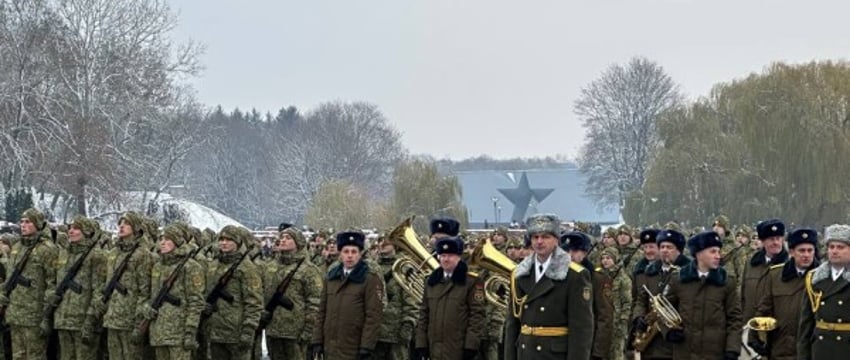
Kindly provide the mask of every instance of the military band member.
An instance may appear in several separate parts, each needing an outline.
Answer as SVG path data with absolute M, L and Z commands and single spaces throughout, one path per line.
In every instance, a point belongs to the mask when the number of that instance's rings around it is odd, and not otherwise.
M 631 281 L 627 273 L 621 269 L 618 249 L 610 247 L 603 250 L 600 257 L 601 266 L 596 268 L 592 278 L 594 298 L 593 300 L 595 320 L 595 331 L 591 359 L 600 359 L 623 360 L 625 356 L 625 343 L 627 335 L 627 325 L 630 319 L 632 296 L 632 286 Z
M 678 311 L 682 319 L 682 329 L 662 329 L 666 340 L 676 344 L 673 349 L 673 359 L 712 359 L 737 360 L 741 349 L 741 329 L 742 325 L 740 304 L 734 279 L 719 265 L 722 242 L 717 232 L 709 231 L 694 235 L 688 242 L 688 247 L 695 260 L 681 269 L 678 275 L 670 284 L 668 298 Z
M 346 359 L 369 359 L 376 346 L 382 316 L 385 297 L 383 280 L 375 269 L 371 269 L 363 257 L 366 236 L 360 231 L 340 232 L 336 237 L 337 248 L 340 253 L 340 262 L 332 266 L 323 282 L 320 304 L 311 344 L 311 358 L 322 356 L 329 360 Z
M 432 219 L 429 225 L 430 233 L 429 244 L 428 248 L 434 251 L 436 241 L 445 237 L 457 237 L 460 233 L 460 225 L 458 221 L 452 218 L 445 217 L 447 218 L 438 218 Z
M 767 343 L 761 342 L 755 332 L 751 330 L 748 336 L 748 344 L 756 353 L 774 360 L 790 360 L 795 359 L 797 354 L 796 347 L 801 305 L 804 297 L 804 278 L 805 274 L 819 265 L 816 255 L 818 233 L 811 229 L 797 229 L 789 234 L 787 238 L 788 247 L 792 257 L 783 264 L 772 266 L 759 291 L 761 298 L 755 316 L 766 317 L 772 317 L 776 319 L 776 328 L 767 334 Z
M 741 283 L 741 297 L 742 315 L 744 320 L 748 320 L 754 316 L 760 297 L 759 291 L 762 282 L 771 266 L 779 264 L 784 264 L 788 259 L 788 254 L 783 245 L 785 230 L 785 226 L 783 222 L 779 220 L 774 219 L 761 222 L 757 226 L 758 237 L 762 239 L 763 247 L 762 249 L 754 253 L 745 266 Z
M 850 323 L 847 308 L 850 304 L 850 226 L 846 225 L 831 225 L 825 229 L 825 237 L 827 242 L 828 260 L 806 275 L 804 283 L 806 294 L 803 298 L 797 340 L 797 359 L 812 360 L 845 359 L 850 351 Z
M 588 254 L 591 249 L 591 237 L 585 233 L 577 231 L 564 233 L 561 237 L 561 243 L 560 247 L 570 255 L 571 261 L 584 267 L 587 271 L 591 272 L 595 270 L 594 265 L 590 262 Z
M 419 300 L 411 296 L 393 276 L 393 265 L 397 260 L 395 248 L 392 242 L 386 239 L 381 244 L 378 262 L 381 274 L 386 284 L 387 302 L 385 307 L 374 358 L 392 360 L 403 360 L 408 358 L 408 346 L 413 336 L 419 309 L 418 304 Z
M 656 242 L 659 248 L 659 259 L 648 265 L 643 277 L 636 278 L 638 292 L 634 302 L 633 321 L 633 330 L 637 336 L 646 332 L 652 324 L 648 324 L 646 317 L 652 310 L 647 289 L 654 295 L 659 294 L 665 295 L 668 290 L 668 285 L 678 273 L 678 269 L 684 267 L 690 263 L 690 259 L 682 254 L 686 241 L 683 234 L 675 230 L 661 230 L 656 237 Z M 663 336 L 655 335 L 649 342 L 641 353 L 641 359 L 673 359 L 673 354 L 671 344 L 664 340 Z
M 560 221 L 556 215 L 546 214 L 531 216 L 527 222 L 527 233 L 534 252 L 518 264 L 512 276 L 512 292 L 506 321 L 505 360 L 530 359 L 589 359 L 592 345 L 594 331 L 591 278 L 590 272 L 579 265 L 571 262 L 570 256 L 558 246 Z
M 309 256 L 308 245 L 301 232 L 295 227 L 287 227 L 280 231 L 278 239 L 275 243 L 276 258 L 266 264 L 263 270 L 264 303 L 269 301 L 277 290 L 281 282 L 288 274 L 293 273 L 292 279 L 284 295 L 292 302 L 293 308 L 289 310 L 279 306 L 270 314 L 264 312 L 264 316 L 271 319 L 265 330 L 269 353 L 272 360 L 291 359 L 301 358 L 306 354 L 312 335 L 321 297 L 322 275 L 318 267 L 305 258 Z M 294 270 L 299 261 L 302 261 L 297 271 Z
M 486 321 L 485 298 L 483 284 L 469 274 L 467 264 L 462 260 L 463 242 L 457 237 L 448 236 L 438 239 L 435 245 L 440 266 L 427 278 L 418 320 L 415 345 L 418 357 L 422 359 L 447 360 L 471 360 L 477 355 L 481 340 L 485 334 Z
M 658 246 L 656 242 L 656 238 L 659 231 L 658 229 L 645 229 L 639 234 L 640 244 L 643 256 L 641 258 L 636 264 L 632 273 L 633 282 L 632 293 L 632 299 L 636 298 L 638 290 L 643 290 L 635 286 L 640 282 L 644 282 L 645 273 L 647 266 L 654 262 L 658 259 Z

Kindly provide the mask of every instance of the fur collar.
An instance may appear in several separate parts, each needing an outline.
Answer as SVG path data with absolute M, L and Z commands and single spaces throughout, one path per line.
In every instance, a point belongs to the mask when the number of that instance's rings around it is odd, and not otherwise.
M 831 267 L 828 261 L 825 261 L 818 266 L 814 271 L 812 279 L 812 283 L 815 284 L 823 280 L 831 278 Z M 850 272 L 846 268 L 842 276 L 846 280 L 844 281 L 850 282 Z
M 460 261 L 451 276 L 451 279 L 454 284 L 461 285 L 465 285 L 468 271 L 468 267 L 464 261 Z M 428 286 L 433 286 L 441 282 L 444 277 L 444 272 L 441 266 L 433 271 L 427 280 Z
M 562 280 L 566 279 L 571 259 L 568 253 L 558 247 L 557 247 L 551 258 L 550 263 L 544 275 L 553 280 Z M 535 259 L 536 254 L 531 254 L 521 261 L 517 266 L 515 270 L 517 277 L 524 276 L 530 276 L 535 262 L 534 257 Z
M 656 260 L 648 265 L 645 273 L 649 276 L 655 276 L 661 273 L 663 269 L 662 262 L 661 260 Z M 680 254 L 672 265 L 680 269 L 688 265 L 691 261 L 686 255 Z
M 350 273 L 348 277 L 348 281 L 355 283 L 364 283 L 367 275 L 369 271 L 369 266 L 365 261 L 361 259 L 355 266 Z M 344 271 L 342 262 L 339 262 L 329 270 L 327 275 L 327 279 L 329 281 L 342 279 Z
M 645 257 L 642 257 L 635 266 L 633 273 L 633 276 L 636 276 L 645 273 L 646 269 L 650 264 L 649 260 Z
M 680 280 L 683 284 L 700 280 L 696 262 L 694 261 L 685 266 L 680 269 Z M 727 275 L 725 270 L 721 267 L 719 268 L 710 270 L 707 277 L 706 282 L 713 285 L 722 287 L 726 285 Z
M 793 259 L 789 259 L 783 266 L 782 270 L 782 274 L 781 278 L 783 282 L 787 282 L 792 280 L 798 278 L 798 274 L 797 269 L 795 263 Z M 805 274 L 815 269 L 820 265 L 818 259 L 814 259 L 814 261 L 805 271 Z
M 760 266 L 766 264 L 765 257 L 766 257 L 766 253 L 764 249 L 761 249 L 754 254 L 749 263 L 753 266 Z M 788 260 L 789 256 L 787 251 L 783 248 L 781 252 L 772 258 L 768 266 L 782 264 Z

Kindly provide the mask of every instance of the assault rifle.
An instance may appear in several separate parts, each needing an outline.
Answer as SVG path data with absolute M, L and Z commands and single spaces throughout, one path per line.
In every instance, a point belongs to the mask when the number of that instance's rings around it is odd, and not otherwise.
M 218 300 L 222 299 L 229 303 L 233 303 L 234 297 L 225 290 L 226 287 L 232 278 L 237 268 L 248 255 L 248 251 L 245 251 L 228 269 L 219 279 L 213 289 L 209 292 L 205 298 L 207 304 L 207 308 L 216 308 Z M 209 312 L 205 311 L 202 315 L 202 319 L 210 316 Z
M 37 245 L 35 244 L 26 249 L 19 262 L 17 263 L 4 288 L 4 295 L 8 298 L 17 286 L 20 285 L 26 287 L 31 287 L 32 285 L 31 280 L 23 276 L 22 273 L 29 259 L 32 252 Z M 6 306 L 3 306 L 0 310 L 0 321 L 4 322 Z
M 64 295 L 69 289 L 79 295 L 82 291 L 82 286 L 74 280 L 79 272 L 88 256 L 95 247 L 99 246 L 99 241 L 92 241 L 92 243 L 78 259 L 74 262 L 58 285 L 54 293 L 61 300 L 64 296 Z M 45 317 L 51 320 L 58 306 L 58 302 L 57 304 L 48 304 L 48 305 L 45 311 Z
M 305 258 L 301 258 L 296 264 L 294 268 L 288 273 L 279 284 L 275 292 L 265 305 L 264 309 L 268 315 L 260 319 L 259 327 L 257 329 L 257 333 L 259 333 L 271 322 L 274 312 L 279 305 L 289 311 L 293 309 L 294 305 L 290 299 L 284 295 L 289 286 L 295 274 L 305 260 Z
M 127 295 L 127 290 L 124 286 L 120 284 L 120 280 L 128 267 L 130 259 L 133 255 L 135 251 L 140 245 L 140 241 L 136 241 L 131 249 L 123 259 L 102 291 L 103 299 L 103 303 L 108 303 L 113 293 L 117 291 L 123 295 Z
M 201 248 L 196 248 L 179 262 L 169 276 L 165 279 L 156 296 L 151 303 L 151 308 L 158 311 L 162 306 L 165 301 L 175 306 L 181 306 L 182 302 L 180 299 L 170 294 L 170 291 L 173 287 L 182 269 L 189 260 L 195 257 L 195 256 Z M 146 334 L 151 323 L 152 319 L 145 319 L 139 324 L 138 329 L 140 334 Z

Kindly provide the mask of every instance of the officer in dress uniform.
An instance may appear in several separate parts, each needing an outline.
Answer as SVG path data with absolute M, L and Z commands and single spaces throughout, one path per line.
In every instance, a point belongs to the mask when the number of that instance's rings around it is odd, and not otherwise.
M 850 274 L 847 269 L 850 265 L 850 225 L 831 225 L 824 230 L 827 243 L 828 260 L 806 275 L 804 283 L 806 294 L 803 298 L 797 340 L 797 360 L 818 360 L 845 359 L 850 351 L 850 316 L 847 311 L 850 306 Z

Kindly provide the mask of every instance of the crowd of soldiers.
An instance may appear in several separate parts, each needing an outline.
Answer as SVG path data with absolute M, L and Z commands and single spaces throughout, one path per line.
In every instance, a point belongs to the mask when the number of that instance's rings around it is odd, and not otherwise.
M 850 346 L 850 324 L 845 323 L 844 299 L 850 306 L 850 274 L 843 270 L 850 264 L 850 225 L 832 225 L 822 235 L 807 227 L 786 231 L 783 221 L 767 219 L 752 229 L 746 226 L 732 227 L 727 217 L 719 216 L 709 229 L 684 230 L 675 223 L 639 229 L 624 225 L 607 229 L 597 240 L 581 227 L 566 228 L 555 215 L 534 215 L 527 220 L 521 237 L 501 227 L 478 238 L 461 230 L 458 222 L 448 218 L 433 219 L 421 245 L 436 255 L 436 267 L 420 278 L 422 293 L 416 293 L 393 272 L 398 259 L 411 255 L 397 252 L 395 241 L 382 236 L 370 242 L 361 231 L 317 232 L 310 239 L 290 224 L 281 224 L 277 236 L 265 250 L 245 227 L 227 226 L 216 232 L 177 222 L 160 229 L 156 221 L 132 212 L 121 215 L 115 237 L 103 230 L 95 220 L 77 216 L 66 228 L 51 228 L 37 209 L 28 209 L 20 220 L 20 234 L 0 236 L 0 274 L 5 284 L 0 299 L 0 313 L 4 327 L 0 356 L 20 359 L 260 359 L 263 341 L 271 359 L 508 359 L 623 359 L 637 354 L 646 359 L 833 359 Z M 509 273 L 491 273 L 470 255 L 486 241 L 513 262 Z M 494 294 L 485 286 L 490 278 L 508 277 L 510 285 Z M 769 318 L 769 329 L 758 327 Z

